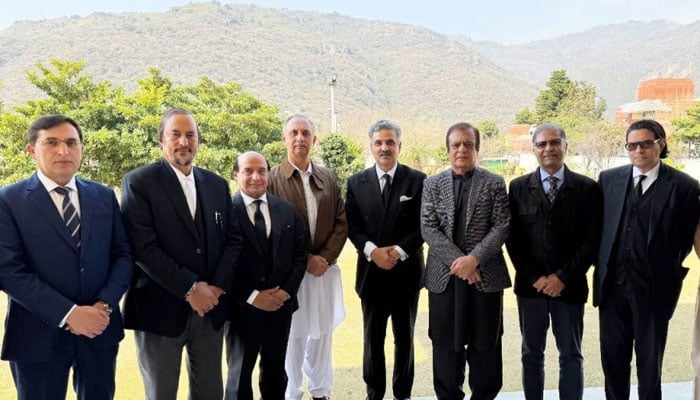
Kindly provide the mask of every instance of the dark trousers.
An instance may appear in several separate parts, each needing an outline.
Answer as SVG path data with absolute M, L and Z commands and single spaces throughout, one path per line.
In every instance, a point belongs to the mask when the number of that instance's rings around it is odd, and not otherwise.
M 363 316 L 364 334 L 363 377 L 366 384 L 368 400 L 383 400 L 386 389 L 386 368 L 384 348 L 388 320 L 390 316 L 394 341 L 394 365 L 392 382 L 393 398 L 400 399 L 410 398 L 414 376 L 414 328 L 416 319 L 419 295 L 418 291 L 408 294 L 387 296 L 380 299 L 361 299 Z
M 261 400 L 284 400 L 287 383 L 287 375 L 285 371 L 285 358 L 291 323 L 291 304 L 287 304 L 277 311 L 269 312 L 256 309 L 251 306 L 245 308 L 242 319 L 231 322 L 225 338 L 227 345 L 227 361 L 230 370 L 236 370 L 240 365 L 240 375 L 237 377 L 229 375 L 226 386 L 226 399 L 253 400 L 252 376 L 256 361 L 260 356 L 259 373 L 259 385 Z M 234 387 L 237 383 L 237 396 L 234 396 Z
M 201 318 L 192 310 L 182 335 L 175 337 L 170 337 L 142 331 L 134 331 L 139 366 L 144 383 L 147 400 L 171 400 L 177 397 L 183 349 L 187 350 L 187 366 L 189 378 L 189 400 L 220 400 L 223 396 L 223 384 L 221 366 L 221 359 L 223 343 L 223 329 L 215 329 L 210 317 Z
M 651 296 L 648 290 L 637 290 L 629 284 L 611 284 L 606 286 L 604 299 L 599 308 L 601 360 L 604 373 L 606 400 L 629 400 L 632 351 L 634 347 L 638 380 L 638 400 L 661 400 L 661 371 L 668 330 L 668 319 L 653 306 Z
M 429 333 L 433 348 L 433 375 L 434 387 L 438 400 L 462 400 L 465 394 L 462 388 L 465 378 L 465 363 L 469 363 L 469 384 L 471 391 L 471 400 L 494 400 L 502 386 L 502 352 L 501 348 L 503 296 L 502 291 L 491 293 L 480 293 L 469 284 L 465 307 L 467 311 L 465 315 L 455 314 L 455 302 L 454 277 L 452 277 L 444 293 L 429 293 Z M 469 333 L 465 346 L 456 346 L 456 327 L 464 324 Z
M 78 400 L 106 400 L 113 399 L 115 391 L 115 370 L 118 345 L 104 349 L 94 350 L 85 343 L 77 346 L 75 357 L 71 360 L 39 363 L 10 361 L 10 368 L 17 391 L 17 400 L 64 400 L 66 396 L 69 371 L 73 367 L 73 386 Z
M 522 338 L 522 380 L 525 399 L 530 400 L 542 400 L 544 387 L 544 353 L 546 344 L 547 334 L 551 319 L 552 330 L 559 353 L 559 399 L 564 400 L 581 400 L 583 393 L 583 357 L 581 353 L 581 346 L 583 327 L 584 304 L 569 304 L 550 298 L 539 297 L 533 298 L 517 296 L 520 327 Z

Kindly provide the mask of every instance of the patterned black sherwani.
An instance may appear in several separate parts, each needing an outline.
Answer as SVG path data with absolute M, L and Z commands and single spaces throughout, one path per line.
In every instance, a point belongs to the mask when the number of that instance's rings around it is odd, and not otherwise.
M 421 227 L 422 235 L 429 247 L 425 276 L 425 285 L 429 292 L 430 321 L 429 335 L 433 343 L 433 365 L 435 389 L 438 399 L 461 399 L 465 396 L 461 388 L 464 381 L 464 362 L 469 362 L 469 382 L 473 399 L 494 399 L 502 384 L 502 361 L 501 350 L 503 289 L 512 286 L 502 251 L 502 247 L 509 233 L 510 214 L 504 178 L 477 167 L 473 173 L 469 192 L 462 195 L 466 202 L 462 209 L 466 212 L 464 238 L 453 238 L 457 219 L 452 173 L 451 169 L 426 179 L 422 196 Z M 478 258 L 481 281 L 471 285 L 449 273 L 453 260 L 465 255 L 472 255 Z

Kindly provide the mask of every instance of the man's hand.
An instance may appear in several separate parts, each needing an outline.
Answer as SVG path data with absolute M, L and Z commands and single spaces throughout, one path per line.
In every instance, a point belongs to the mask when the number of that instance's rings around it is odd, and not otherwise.
M 400 258 L 400 254 L 394 249 L 394 246 L 390 246 L 386 247 L 378 247 L 373 250 L 370 255 L 371 260 L 380 268 L 385 270 L 389 270 L 393 268 L 396 264 Z
M 548 281 L 548 280 L 547 276 L 541 276 L 534 282 L 532 286 L 538 291 L 536 292 L 542 292 L 546 286 Z
M 463 280 L 466 280 L 470 285 L 481 281 L 481 275 L 477 268 L 479 264 L 479 260 L 473 255 L 465 255 L 454 260 L 450 268 L 450 273 L 458 277 Z
M 319 255 L 312 255 L 308 258 L 307 265 L 307 271 L 314 276 L 319 277 L 321 276 L 328 270 L 330 266 L 327 260 L 323 257 Z
M 218 287 L 213 285 L 209 285 L 209 287 L 212 292 L 216 297 L 218 299 L 222 295 L 225 293 L 224 290 Z
M 77 306 L 70 314 L 66 320 L 65 325 L 65 329 L 76 335 L 82 335 L 92 339 L 104 332 L 109 323 L 109 313 L 100 305 L 96 303 L 94 306 Z
M 552 297 L 556 297 L 560 296 L 566 285 L 560 280 L 556 274 L 551 274 L 546 276 L 541 276 L 534 284 L 533 282 L 533 287 L 539 292 Z
M 566 285 L 560 280 L 556 274 L 551 274 L 547 276 L 547 284 L 542 291 L 545 294 L 551 297 L 556 297 L 560 296 Z
M 257 308 L 261 310 L 270 312 L 277 311 L 283 305 L 286 300 L 282 300 L 279 298 L 283 295 L 279 292 L 287 293 L 284 291 L 279 289 L 279 286 L 274 288 L 268 289 L 259 291 L 259 292 L 253 301 L 252 305 Z
M 204 317 L 205 314 L 213 309 L 218 303 L 218 299 L 206 282 L 199 281 L 196 283 L 195 290 L 185 298 L 192 308 L 200 317 Z

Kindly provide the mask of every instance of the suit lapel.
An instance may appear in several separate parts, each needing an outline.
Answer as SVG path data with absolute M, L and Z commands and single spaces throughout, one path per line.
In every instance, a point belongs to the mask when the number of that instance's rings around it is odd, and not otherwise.
M 268 208 L 270 215 L 271 231 L 272 247 L 273 245 L 272 251 L 273 269 L 274 267 L 274 261 L 278 255 L 278 251 L 281 241 L 281 236 L 283 227 L 282 224 L 283 216 L 279 208 L 279 202 L 275 200 L 275 199 L 268 195 L 267 197 L 268 201 Z
M 470 192 L 468 193 L 466 198 L 467 202 L 467 212 L 465 220 L 468 227 L 476 206 L 476 200 L 483 184 L 483 174 L 480 168 L 475 168 L 470 188 Z
M 76 185 L 78 189 L 78 193 L 80 204 L 80 235 L 81 247 L 88 246 L 89 244 L 90 234 L 93 223 L 94 207 L 96 194 L 93 189 L 80 180 L 76 178 Z
M 675 184 L 671 178 L 671 174 L 668 168 L 661 162 L 657 179 L 654 183 L 655 187 L 653 189 L 652 206 L 648 236 L 647 240 L 647 244 L 650 244 L 656 228 L 663 213 L 667 208 L 666 204 L 669 200 L 670 196 L 673 191 Z
M 37 210 L 49 223 L 59 236 L 77 252 L 78 250 L 74 240 L 70 235 L 63 219 L 59 213 L 54 203 L 49 194 L 36 175 L 35 173 L 28 183 L 27 187 L 26 198 L 35 206 Z
M 188 205 L 180 183 L 175 173 L 167 161 L 163 160 L 161 162 L 161 188 L 173 206 L 177 215 L 182 221 L 187 228 L 195 237 L 199 236 L 193 219 L 190 213 Z M 200 201 L 198 201 L 198 207 L 201 206 Z M 200 185 L 196 186 L 199 192 Z M 195 176 L 196 182 L 199 176 Z M 206 196 L 198 196 L 198 199 Z M 201 186 L 203 189 L 206 185 L 201 185 Z
M 254 228 L 247 214 L 247 210 L 242 197 L 239 192 L 234 196 L 232 201 L 236 212 L 236 218 L 238 219 L 240 227 L 242 232 L 249 240 L 253 245 L 254 249 L 260 254 L 262 254 Z
M 439 200 L 445 204 L 445 208 L 450 211 L 447 214 L 447 221 L 446 232 L 450 232 L 450 235 L 454 235 L 454 228 L 456 207 L 455 203 L 452 173 L 452 169 L 449 169 L 438 176 L 438 183 L 440 195 L 441 195 Z
M 613 176 L 606 184 L 607 188 L 604 188 L 604 192 L 606 196 L 605 206 L 607 209 L 607 214 L 611 217 L 610 221 L 614 224 L 612 227 L 613 236 L 617 231 L 620 222 L 625 203 L 626 196 L 632 169 L 631 165 L 627 168 L 623 168 L 617 176 Z
M 530 194 L 536 198 L 538 203 L 546 204 L 549 208 L 549 201 L 544 191 L 540 178 L 540 170 L 538 167 L 535 172 L 531 176 L 528 182 L 528 186 Z

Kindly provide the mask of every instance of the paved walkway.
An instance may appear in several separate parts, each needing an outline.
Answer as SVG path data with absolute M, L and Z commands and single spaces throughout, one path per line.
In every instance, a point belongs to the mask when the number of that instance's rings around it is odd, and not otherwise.
M 662 383 L 662 396 L 664 400 L 692 400 L 692 392 L 693 386 L 692 382 Z M 603 388 L 585 388 L 583 398 L 586 400 L 605 400 L 605 397 Z M 523 392 L 505 392 L 498 395 L 496 400 L 524 400 Z M 544 396 L 544 400 L 559 400 L 558 393 L 556 390 L 546 390 Z M 630 400 L 636 400 L 638 399 L 636 386 L 632 386 Z M 412 398 L 415 400 L 434 400 L 434 398 L 428 397 Z

